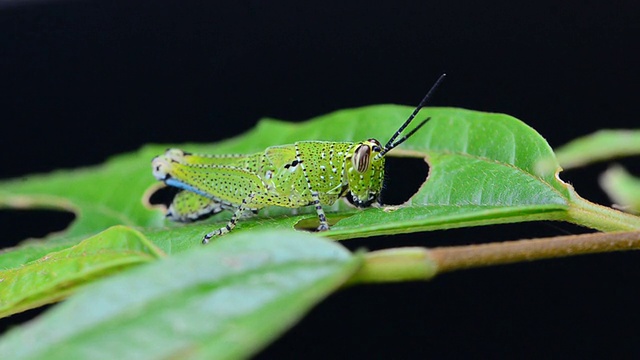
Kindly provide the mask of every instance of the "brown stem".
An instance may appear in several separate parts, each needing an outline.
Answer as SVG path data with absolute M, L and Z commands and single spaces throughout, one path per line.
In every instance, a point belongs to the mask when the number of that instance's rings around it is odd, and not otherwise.
M 627 232 L 597 233 L 555 237 L 473 245 L 435 248 L 411 247 L 380 250 L 365 254 L 363 266 L 350 280 L 348 284 L 428 280 L 441 273 L 445 272 L 471 268 L 563 257 L 587 254 L 640 249 L 640 231 Z
M 549 238 L 524 240 L 454 247 L 443 247 L 430 250 L 430 256 L 437 265 L 438 273 L 463 269 L 544 259 L 586 254 L 640 249 L 640 231 L 627 232 L 599 233 L 564 236 Z

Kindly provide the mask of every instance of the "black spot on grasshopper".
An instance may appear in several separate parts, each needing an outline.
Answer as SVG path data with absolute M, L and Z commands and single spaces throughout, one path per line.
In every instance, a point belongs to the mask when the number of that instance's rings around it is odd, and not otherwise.
M 293 161 L 289 164 L 284 165 L 285 169 L 287 169 L 291 167 L 294 167 L 303 162 L 302 160 L 298 161 L 297 159 Z

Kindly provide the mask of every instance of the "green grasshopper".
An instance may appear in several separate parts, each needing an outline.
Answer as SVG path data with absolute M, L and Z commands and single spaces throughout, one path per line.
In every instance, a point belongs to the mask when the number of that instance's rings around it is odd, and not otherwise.
M 385 157 L 387 153 L 404 142 L 423 126 L 430 118 L 425 119 L 404 136 L 396 140 L 424 106 L 446 74 L 442 74 L 409 117 L 383 147 L 376 138 L 355 143 L 350 142 L 302 141 L 293 144 L 269 147 L 263 152 L 245 155 L 241 154 L 221 155 L 196 155 L 177 149 L 170 149 L 152 160 L 153 175 L 168 186 L 180 189 L 168 208 L 167 217 L 173 220 L 185 222 L 195 221 L 226 210 L 235 211 L 226 225 L 205 235 L 202 241 L 205 245 L 212 237 L 226 234 L 235 227 L 238 219 L 250 211 L 256 214 L 259 209 L 273 205 L 290 208 L 314 206 L 320 223 L 317 230 L 324 231 L 330 229 L 322 205 L 330 206 L 340 198 L 350 194 L 355 205 L 361 208 L 370 206 L 374 201 L 378 201 L 383 184 Z

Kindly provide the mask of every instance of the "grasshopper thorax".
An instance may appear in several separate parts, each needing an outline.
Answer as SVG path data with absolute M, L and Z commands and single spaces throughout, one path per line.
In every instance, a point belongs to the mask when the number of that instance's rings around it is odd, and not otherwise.
M 355 144 L 351 149 L 350 153 L 347 157 L 347 178 L 351 195 L 352 195 L 354 204 L 359 207 L 366 207 L 370 205 L 379 198 L 383 184 L 384 176 L 384 156 L 379 156 L 383 149 L 382 145 L 375 139 L 371 139 Z

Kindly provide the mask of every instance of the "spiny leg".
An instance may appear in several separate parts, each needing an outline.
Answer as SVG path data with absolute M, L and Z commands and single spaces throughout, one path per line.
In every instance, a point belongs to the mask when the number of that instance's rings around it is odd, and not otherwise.
M 330 229 L 329 225 L 321 204 L 318 192 L 312 189 L 311 181 L 306 171 L 306 169 L 302 159 L 301 160 L 300 151 L 298 146 L 296 143 L 295 147 L 296 157 L 297 164 L 299 164 L 303 172 L 307 185 L 309 191 L 310 191 L 312 198 L 311 204 L 315 207 L 320 223 L 319 228 L 318 226 L 317 231 L 325 231 Z
M 313 201 L 312 203 L 315 207 L 320 223 L 319 227 L 316 229 L 319 231 L 325 231 L 330 229 L 326 216 L 322 207 L 320 203 L 318 192 L 314 191 L 311 193 Z
M 207 244 L 212 237 L 217 236 L 223 235 L 231 231 L 235 227 L 239 217 L 248 209 L 248 203 L 249 205 L 256 194 L 250 194 L 247 198 L 243 199 L 242 203 L 240 205 L 235 211 L 228 223 L 223 227 L 213 231 L 207 234 L 203 237 L 202 243 Z

